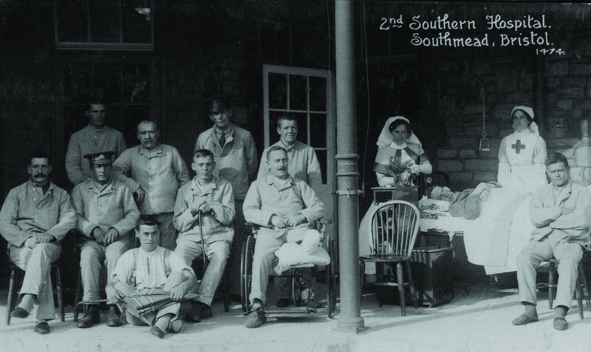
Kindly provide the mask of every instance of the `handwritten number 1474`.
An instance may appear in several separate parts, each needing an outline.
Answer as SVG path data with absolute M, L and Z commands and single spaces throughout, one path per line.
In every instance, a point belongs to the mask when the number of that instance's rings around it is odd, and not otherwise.
M 544 48 L 538 48 L 540 49 L 536 49 L 536 55 L 550 55 L 554 54 L 561 55 L 565 55 L 566 53 L 560 48 L 556 49 L 552 48 L 548 49 Z

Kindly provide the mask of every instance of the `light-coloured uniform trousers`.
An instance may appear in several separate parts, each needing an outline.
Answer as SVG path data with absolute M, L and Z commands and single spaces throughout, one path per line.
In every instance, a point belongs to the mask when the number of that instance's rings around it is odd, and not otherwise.
M 61 248 L 59 244 L 53 243 L 38 243 L 32 249 L 24 247 L 10 247 L 10 254 L 11 261 L 20 268 L 24 270 L 25 274 L 20 292 L 20 296 L 27 294 L 32 294 L 37 296 L 38 309 L 36 315 L 37 320 L 51 320 L 55 318 L 55 309 L 53 295 L 51 276 L 51 264 L 55 262 L 59 259 L 61 252 Z
M 578 266 L 583 254 L 583 249 L 580 244 L 567 242 L 568 234 L 558 240 L 553 239 L 562 231 L 555 229 L 551 234 L 536 242 L 531 241 L 526 245 L 517 257 L 517 275 L 521 302 L 537 303 L 536 290 L 536 271 L 542 262 L 553 257 L 558 261 L 557 270 L 559 275 L 555 303 L 555 307 L 560 306 L 564 306 L 570 309 L 578 273 Z
M 174 226 L 173 222 L 173 218 L 174 212 L 168 213 L 160 213 L 155 215 L 159 224 L 160 236 L 160 241 L 159 245 L 169 250 L 174 251 L 176 247 L 176 241 L 178 232 Z
M 255 244 L 255 249 L 252 266 L 252 289 L 249 298 L 251 303 L 258 298 L 264 305 L 267 298 L 266 294 L 268 283 L 268 276 L 273 273 L 272 269 L 278 262 L 275 252 L 286 242 L 294 243 L 303 240 L 307 226 L 301 226 L 290 229 L 285 229 L 280 237 L 274 237 L 271 233 L 278 230 L 259 229 Z M 302 273 L 304 281 L 308 283 L 309 278 L 306 277 L 305 273 Z M 289 291 L 287 291 L 286 295 L 289 295 Z
M 197 300 L 211 307 L 215 292 L 223 276 L 230 253 L 230 244 L 222 240 L 205 244 L 205 252 L 209 261 L 204 275 L 196 292 L 199 296 Z M 190 267 L 194 259 L 201 258 L 203 254 L 203 250 L 201 242 L 196 242 L 189 239 L 178 239 L 175 253 L 181 256 L 187 265 Z
M 118 240 L 107 246 L 104 246 L 95 241 L 90 240 L 81 243 L 80 263 L 83 288 L 83 301 L 90 302 L 100 300 L 99 290 L 100 274 L 102 263 L 105 264 L 107 271 L 107 278 L 110 278 L 113 271 L 121 255 L 131 248 L 128 241 Z

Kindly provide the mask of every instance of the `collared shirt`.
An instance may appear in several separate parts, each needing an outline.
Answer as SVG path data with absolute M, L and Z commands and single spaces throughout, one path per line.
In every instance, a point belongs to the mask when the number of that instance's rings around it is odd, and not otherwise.
M 148 288 L 164 288 L 169 276 L 173 273 L 180 273 L 184 271 L 189 272 L 194 278 L 194 273 L 191 267 L 185 264 L 184 260 L 177 254 L 162 247 L 158 246 L 153 252 L 147 252 L 140 248 L 131 249 L 121 256 L 112 274 L 112 278 L 117 277 L 122 282 L 127 283 L 131 283 L 131 277 L 134 276 L 137 290 Z M 166 257 L 166 251 L 170 252 L 168 256 L 168 264 L 165 263 Z
M 235 203 L 231 184 L 227 181 L 223 179 L 214 177 L 211 182 L 205 185 L 200 185 L 196 176 L 192 181 L 186 184 L 179 190 L 176 201 L 173 222 L 174 226 L 179 232 L 177 239 L 189 239 L 195 242 L 201 242 L 201 228 L 203 231 L 203 236 L 206 243 L 210 243 L 223 240 L 231 243 L 234 233 L 233 226 L 233 222 L 235 215 Z M 202 225 L 200 226 L 198 220 L 198 216 L 192 214 L 191 206 L 197 207 L 204 203 L 208 203 L 214 212 L 202 215 Z
M 130 148 L 123 152 L 113 164 L 113 174 L 116 179 L 126 184 L 133 194 L 140 186 L 146 194 L 143 203 L 139 206 L 140 214 L 150 214 L 169 213 L 173 212 L 177 193 L 179 188 L 190 180 L 189 172 L 185 163 L 177 149 L 171 146 L 160 143 L 154 150 L 150 151 L 140 146 Z
M 296 178 L 300 179 L 307 183 L 317 192 L 322 184 L 321 168 L 315 152 L 311 146 L 296 140 L 294 144 L 290 146 L 286 146 L 281 140 L 264 150 L 262 155 L 257 178 L 264 178 L 268 173 L 268 168 L 266 164 L 267 158 L 267 153 L 270 148 L 274 146 L 278 146 L 287 150 L 288 162 L 288 170 L 289 174 Z
M 199 149 L 208 149 L 214 154 L 216 165 L 214 175 L 228 181 L 232 184 L 235 200 L 243 200 L 249 188 L 249 180 L 256 178 L 257 166 L 257 152 L 253 137 L 250 132 L 237 126 L 233 125 L 226 136 L 226 142 L 224 146 L 220 146 L 218 137 L 214 134 L 215 127 L 210 128 L 199 135 L 195 145 L 194 152 Z
M 59 241 L 75 226 L 76 219 L 74 210 L 68 193 L 50 182 L 47 192 L 43 195 L 43 190 L 29 181 L 10 190 L 0 212 L 0 232 L 10 246 L 21 247 L 28 238 L 34 233 L 49 233 Z
M 270 174 L 264 178 L 255 180 L 249 189 L 243 205 L 244 215 L 246 220 L 263 227 L 269 227 L 272 215 L 276 215 L 284 219 L 286 219 L 294 215 L 302 214 L 309 222 L 321 219 L 324 215 L 324 206 L 310 186 L 303 181 L 289 176 L 289 182 L 283 185 L 278 184 Z M 271 230 L 278 236 L 284 230 Z
M 125 241 L 129 238 L 126 236 L 135 226 L 136 222 L 139 217 L 139 213 L 131 192 L 127 186 L 121 182 L 113 179 L 101 192 L 95 184 L 94 180 L 90 179 L 74 187 L 71 195 L 74 208 L 76 212 L 77 223 L 76 228 L 86 237 L 92 239 L 92 232 L 96 227 L 100 227 L 105 232 L 112 228 L 116 229 L 119 234 L 119 241 Z
M 84 158 L 84 155 L 103 151 L 114 151 L 119 156 L 126 148 L 125 142 L 122 133 L 108 126 L 98 130 L 88 125 L 71 136 L 68 146 L 65 163 L 67 175 L 71 182 L 76 185 L 92 177 L 92 172 L 88 160 Z
M 539 189 L 531 196 L 529 208 L 530 220 L 536 227 L 532 234 L 532 240 L 539 241 L 543 239 L 547 236 L 551 242 L 556 243 L 565 238 L 568 242 L 582 244 L 587 250 L 591 250 L 591 239 L 589 230 L 591 226 L 591 192 L 587 188 L 570 181 L 555 198 L 555 188 L 553 184 L 549 184 Z M 571 210 L 573 211 L 562 214 L 562 208 Z

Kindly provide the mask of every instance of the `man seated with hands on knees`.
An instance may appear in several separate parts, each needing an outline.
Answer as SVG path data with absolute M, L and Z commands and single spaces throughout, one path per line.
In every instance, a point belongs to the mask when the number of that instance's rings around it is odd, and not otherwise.
M 303 241 L 309 223 L 322 218 L 324 214 L 324 205 L 318 198 L 310 186 L 303 181 L 290 176 L 287 170 L 288 166 L 288 159 L 286 150 L 278 146 L 273 146 L 268 150 L 266 163 L 270 173 L 265 177 L 257 180 L 251 184 L 244 202 L 244 213 L 246 220 L 260 226 L 256 241 L 252 267 L 252 290 L 249 298 L 252 303 L 244 324 L 249 328 L 255 328 L 266 322 L 264 307 L 266 300 L 266 293 L 268 278 L 272 265 L 277 262 L 275 253 L 285 243 Z
M 428 199 L 448 201 L 450 203 L 449 208 L 450 215 L 454 217 L 462 217 L 469 220 L 475 219 L 479 217 L 481 209 L 481 203 L 487 201 L 489 197 L 489 191 L 494 188 L 499 188 L 503 186 L 494 181 L 493 182 L 481 183 L 474 189 L 467 189 L 461 192 L 453 192 L 448 187 L 434 186 L 429 187 L 425 192 Z
M 193 271 L 179 255 L 158 245 L 160 235 L 159 224 L 154 216 L 142 215 L 137 222 L 135 229 L 135 236 L 140 240 L 140 248 L 131 249 L 121 256 L 106 287 L 107 296 L 109 303 L 117 303 L 123 309 L 125 297 L 129 297 L 143 290 L 160 289 L 170 293 L 170 298 L 174 303 L 156 311 L 143 314 L 137 316 L 126 309 L 126 320 L 133 325 L 151 325 L 150 333 L 155 336 L 161 338 L 168 332 L 179 332 L 182 327 L 182 319 L 179 319 L 180 302 L 187 293 L 192 293 L 198 288 L 197 280 Z
M 523 325 L 538 321 L 538 317 L 536 309 L 536 271 L 542 262 L 552 258 L 557 259 L 558 280 L 553 323 L 554 328 L 558 330 L 565 330 L 568 326 L 565 316 L 570 308 L 578 273 L 578 266 L 584 251 L 591 249 L 590 227 L 591 223 L 591 192 L 586 187 L 573 183 L 570 177 L 570 170 L 568 162 L 565 156 L 554 152 L 546 161 L 547 173 L 551 179 L 551 183 L 538 189 L 532 196 L 530 202 L 530 219 L 536 228 L 532 232 L 530 240 L 517 257 L 517 275 L 519 287 L 520 301 L 526 310 L 511 322 L 515 325 Z

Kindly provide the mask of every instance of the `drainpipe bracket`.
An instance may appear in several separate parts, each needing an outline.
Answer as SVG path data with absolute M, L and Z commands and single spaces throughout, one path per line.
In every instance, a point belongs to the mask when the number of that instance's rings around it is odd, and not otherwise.
M 351 190 L 351 188 L 347 188 L 347 190 L 337 190 L 336 189 L 335 194 L 341 196 L 346 195 L 348 199 L 349 198 L 353 195 L 364 195 L 364 191 L 362 190 Z

